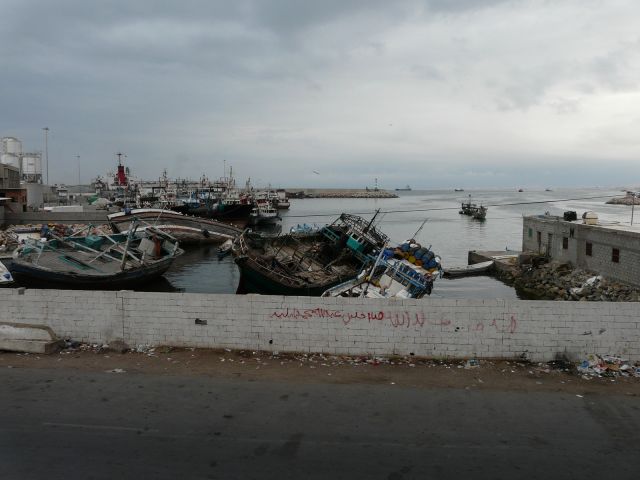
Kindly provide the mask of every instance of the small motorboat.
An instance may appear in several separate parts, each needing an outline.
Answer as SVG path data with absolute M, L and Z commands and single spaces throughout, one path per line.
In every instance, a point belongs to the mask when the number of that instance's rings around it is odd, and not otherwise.
M 494 260 L 489 260 L 491 261 L 487 261 L 461 267 L 456 267 L 444 269 L 443 276 L 446 278 L 455 278 L 474 275 L 486 273 L 492 269 L 494 265 Z
M 230 240 L 227 240 L 218 248 L 217 255 L 218 260 L 222 260 L 223 258 L 231 253 L 233 245 L 233 240 L 229 239 Z

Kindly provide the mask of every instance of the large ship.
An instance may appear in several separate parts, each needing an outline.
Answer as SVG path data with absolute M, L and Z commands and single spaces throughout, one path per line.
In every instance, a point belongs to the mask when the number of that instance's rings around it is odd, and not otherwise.
M 410 186 L 408 184 L 403 188 L 396 188 L 395 191 L 410 191 L 412 190 Z
M 222 177 L 207 188 L 202 188 L 192 193 L 171 207 L 172 210 L 189 215 L 193 215 L 243 226 L 249 221 L 254 205 L 249 190 L 249 183 L 244 191 L 236 187 L 232 172 L 226 177 Z

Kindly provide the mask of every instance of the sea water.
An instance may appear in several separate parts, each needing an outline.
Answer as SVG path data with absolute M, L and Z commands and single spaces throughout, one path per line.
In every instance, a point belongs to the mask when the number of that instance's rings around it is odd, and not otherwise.
M 300 223 L 323 225 L 334 221 L 342 212 L 357 214 L 367 219 L 372 218 L 376 210 L 381 210 L 374 222 L 396 244 L 413 237 L 425 247 L 430 247 L 440 257 L 445 268 L 467 265 L 468 251 L 473 250 L 521 250 L 523 229 L 522 216 L 542 214 L 562 215 L 564 211 L 575 210 L 579 217 L 586 211 L 595 211 L 602 222 L 616 222 L 630 224 L 631 206 L 605 205 L 606 200 L 624 194 L 617 189 L 586 188 L 582 189 L 526 190 L 518 193 L 517 189 L 450 191 L 420 191 L 398 192 L 399 198 L 381 199 L 319 199 L 291 199 L 291 209 L 281 212 L 283 233 Z M 147 286 L 144 290 L 166 290 L 173 289 L 186 292 L 215 293 L 235 293 L 239 280 L 239 272 L 231 257 L 217 260 L 217 246 L 193 247 L 176 261 L 162 282 Z M 518 298 L 514 289 L 491 277 L 477 276 L 450 280 L 439 278 L 435 284 L 431 298 Z M 472 202 L 488 206 L 486 221 L 479 221 L 458 213 L 462 201 L 469 201 L 469 194 Z

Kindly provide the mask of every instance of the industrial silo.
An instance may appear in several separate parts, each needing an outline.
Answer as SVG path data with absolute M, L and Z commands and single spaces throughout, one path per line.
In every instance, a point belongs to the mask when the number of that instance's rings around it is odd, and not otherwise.
M 2 154 L 12 154 L 18 156 L 22 154 L 22 142 L 14 137 L 3 137 L 2 140 Z
M 21 165 L 22 179 L 27 182 L 36 183 L 42 183 L 42 162 L 40 153 L 23 153 L 21 159 Z
M 8 153 L 2 153 L 0 156 L 0 163 L 7 165 L 13 166 L 14 167 L 20 169 L 20 160 L 18 156 L 14 154 Z

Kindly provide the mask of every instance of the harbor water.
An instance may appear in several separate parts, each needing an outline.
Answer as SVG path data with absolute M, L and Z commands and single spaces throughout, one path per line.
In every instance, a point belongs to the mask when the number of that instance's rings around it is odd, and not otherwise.
M 378 208 L 381 212 L 375 222 L 396 244 L 413 237 L 424 246 L 429 246 L 441 257 L 444 268 L 467 265 L 468 250 L 520 250 L 522 243 L 522 215 L 552 214 L 561 216 L 565 210 L 575 210 L 579 217 L 586 211 L 595 211 L 602 222 L 616 222 L 630 224 L 631 206 L 604 204 L 609 199 L 623 194 L 618 190 L 589 188 L 585 189 L 555 189 L 551 191 L 484 190 L 459 192 L 447 191 L 409 191 L 397 192 L 400 197 L 385 199 L 343 198 L 292 199 L 289 211 L 281 211 L 283 233 L 299 224 L 321 225 L 332 222 L 343 212 L 357 214 L 370 219 Z M 162 281 L 146 286 L 145 290 L 157 291 L 172 290 L 201 293 L 235 293 L 239 282 L 239 272 L 230 256 L 218 261 L 216 245 L 191 248 L 175 262 Z M 431 298 L 497 298 L 508 299 L 519 298 L 514 289 L 491 277 L 480 276 L 448 280 L 437 279 Z M 489 210 L 485 221 L 479 221 L 458 213 L 461 202 L 469 200 L 469 194 L 472 202 L 488 206 Z M 425 219 L 424 227 L 416 234 Z

